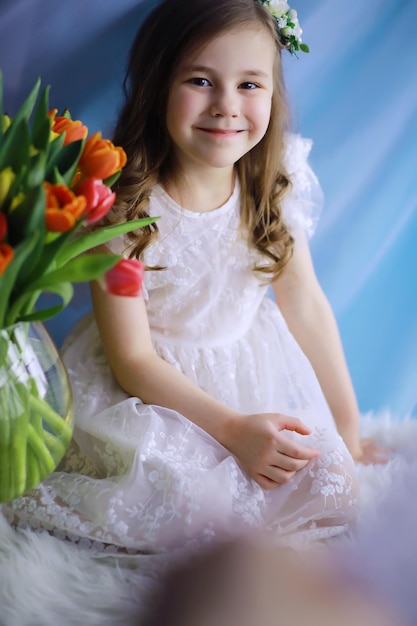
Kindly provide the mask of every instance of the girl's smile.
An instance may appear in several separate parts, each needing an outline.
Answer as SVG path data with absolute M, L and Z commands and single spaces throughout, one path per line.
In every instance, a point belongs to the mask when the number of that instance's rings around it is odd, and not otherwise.
M 263 29 L 252 26 L 241 30 L 226 32 L 210 42 L 195 54 L 185 58 L 179 66 L 170 91 L 167 108 L 167 128 L 174 145 L 175 156 L 182 170 L 187 173 L 196 168 L 231 168 L 241 157 L 252 149 L 264 136 L 269 124 L 272 98 L 275 48 L 272 40 Z

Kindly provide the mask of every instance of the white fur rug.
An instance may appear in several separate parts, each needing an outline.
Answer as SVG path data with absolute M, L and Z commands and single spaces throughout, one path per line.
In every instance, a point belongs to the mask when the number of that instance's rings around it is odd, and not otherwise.
M 47 534 L 41 534 L 31 531 L 15 532 L 0 515 L 0 626 L 70 626 L 74 625 L 103 626 L 140 626 L 142 610 L 165 566 L 164 558 L 160 556 L 144 556 L 134 562 L 127 556 L 116 560 L 97 554 L 86 548 L 66 543 Z M 385 466 L 358 466 L 363 506 L 359 526 L 370 523 L 365 520 L 381 506 L 387 511 L 387 504 L 383 505 L 383 495 L 398 491 L 396 481 L 404 473 L 414 472 L 417 481 L 417 419 L 394 420 L 387 415 L 365 415 L 362 420 L 362 431 L 364 436 L 375 436 L 380 442 L 390 446 L 395 452 L 393 459 Z M 411 545 L 406 536 L 398 539 L 406 550 L 414 549 L 413 559 L 417 564 L 417 545 Z M 409 494 L 404 493 L 401 498 L 405 505 Z M 414 525 L 408 532 L 417 535 Z M 409 493 L 411 502 L 416 493 Z M 366 533 L 359 537 L 363 542 Z

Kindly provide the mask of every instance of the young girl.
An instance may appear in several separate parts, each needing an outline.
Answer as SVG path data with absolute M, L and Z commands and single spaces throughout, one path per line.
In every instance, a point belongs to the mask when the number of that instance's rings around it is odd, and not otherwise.
M 354 460 L 374 461 L 379 449 L 371 442 L 359 442 L 358 411 L 333 314 L 315 276 L 306 238 L 313 228 L 319 185 L 307 162 L 310 143 L 287 132 L 288 117 L 280 56 L 289 41 L 279 18 L 289 7 L 284 3 L 253 0 L 165 0 L 147 17 L 132 47 L 126 83 L 126 99 L 113 140 L 127 151 L 128 163 L 117 185 L 117 202 L 111 218 L 115 223 L 143 215 L 160 216 L 154 227 L 111 242 L 111 251 L 142 258 L 148 269 L 141 298 L 121 298 L 104 293 L 96 283 L 92 285 L 94 313 L 77 328 L 66 344 L 65 357 L 72 382 L 76 411 L 75 445 L 68 454 L 65 464 L 30 495 L 13 502 L 7 510 L 10 516 L 77 540 L 85 538 L 126 549 L 160 551 L 191 547 L 259 529 L 294 544 L 344 533 L 358 513 Z M 266 291 L 271 284 L 276 303 Z

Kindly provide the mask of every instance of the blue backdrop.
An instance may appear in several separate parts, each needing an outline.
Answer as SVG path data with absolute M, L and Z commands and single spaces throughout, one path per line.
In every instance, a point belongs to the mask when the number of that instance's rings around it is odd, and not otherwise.
M 294 113 L 294 129 L 315 140 L 311 161 L 320 179 L 325 195 L 325 209 L 312 245 L 317 272 L 336 314 L 362 412 L 387 408 L 397 415 L 417 414 L 417 137 L 417 4 L 415 0 L 354 0 L 342 3 L 331 0 L 299 0 L 296 7 L 311 54 L 285 60 L 287 84 Z M 0 0 L 0 67 L 4 74 L 6 110 L 12 115 L 39 75 L 44 85 L 52 84 L 50 103 L 59 109 L 69 107 L 74 118 L 80 118 L 93 130 L 111 133 L 121 98 L 121 84 L 128 50 L 139 23 L 154 4 L 149 0 L 72 0 L 64 3 L 53 0 Z M 72 305 L 48 325 L 58 344 L 88 305 Z

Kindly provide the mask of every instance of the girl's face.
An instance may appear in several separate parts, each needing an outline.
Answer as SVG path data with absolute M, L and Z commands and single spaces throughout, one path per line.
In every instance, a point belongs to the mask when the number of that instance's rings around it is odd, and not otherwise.
M 244 155 L 260 142 L 267 130 L 270 118 L 276 50 L 274 42 L 265 29 L 254 26 L 224 33 L 196 52 L 184 59 L 177 69 L 168 97 L 166 122 L 169 134 L 173 142 L 177 161 L 183 171 L 187 173 L 196 168 L 231 168 Z

